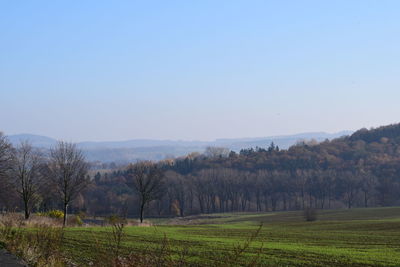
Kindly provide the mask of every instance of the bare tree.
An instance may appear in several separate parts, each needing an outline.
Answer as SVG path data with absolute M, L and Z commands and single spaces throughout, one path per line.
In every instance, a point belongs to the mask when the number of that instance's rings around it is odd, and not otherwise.
M 228 148 L 220 147 L 215 147 L 209 146 L 211 147 L 207 147 L 204 153 L 207 157 L 215 158 L 216 157 L 228 157 L 230 150 Z
M 0 132 L 0 179 L 7 177 L 12 167 L 13 155 L 13 150 L 12 146 L 2 132 Z
M 179 214 L 183 218 L 185 213 L 186 207 L 187 191 L 187 187 L 184 176 L 181 175 L 173 171 L 169 171 L 166 173 L 166 177 L 168 181 L 168 196 L 169 194 L 172 201 L 177 201 L 178 204 Z
M 15 155 L 15 161 L 13 165 L 13 174 L 15 179 L 13 182 L 15 188 L 18 193 L 23 201 L 24 205 L 25 219 L 28 219 L 30 215 L 32 207 L 36 204 L 39 199 L 39 189 L 43 182 L 41 169 L 43 160 L 38 150 L 34 149 L 28 142 L 23 142 L 16 148 Z
M 3 196 L 8 192 L 9 192 L 10 186 L 9 180 L 13 162 L 13 153 L 14 151 L 12 146 L 2 132 L 0 132 L 0 184 L 1 182 L 0 191 L 0 198 L 4 200 L 8 197 Z
M 352 208 L 357 198 L 358 193 L 361 187 L 361 181 L 360 177 L 356 173 L 349 171 L 345 171 L 341 173 L 341 174 L 338 185 L 338 191 L 342 193 L 344 201 L 347 202 L 347 206 L 349 209 Z
M 164 173 L 160 170 L 158 166 L 150 162 L 140 162 L 130 166 L 128 171 L 129 175 L 128 180 L 128 186 L 132 187 L 138 193 L 140 202 L 140 222 L 143 223 L 144 211 L 145 207 L 148 203 L 161 197 L 164 190 Z
M 56 147 L 51 149 L 50 153 L 49 170 L 49 177 L 50 181 L 55 187 L 62 197 L 63 209 L 64 213 L 63 224 L 65 226 L 67 222 L 67 212 L 68 206 L 71 202 L 90 182 L 86 175 L 88 170 L 88 164 L 85 160 L 85 158 L 81 150 L 78 149 L 75 144 L 63 142 L 59 142 Z

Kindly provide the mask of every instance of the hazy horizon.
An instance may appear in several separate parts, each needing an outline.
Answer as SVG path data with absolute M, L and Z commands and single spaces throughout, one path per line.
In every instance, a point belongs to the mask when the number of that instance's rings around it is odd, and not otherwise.
M 211 142 L 219 140 L 236 140 L 245 139 L 243 140 L 252 139 L 259 139 L 279 137 L 279 138 L 284 137 L 289 137 L 298 135 L 313 134 L 318 134 L 316 133 L 325 134 L 336 134 L 348 132 L 354 132 L 354 130 L 341 130 L 343 131 L 331 132 L 320 131 L 310 132 L 302 132 L 287 134 L 270 135 L 260 136 L 245 136 L 229 138 L 222 137 L 213 139 L 206 140 L 198 139 L 168 139 L 146 138 L 133 138 L 114 140 L 115 139 L 105 140 L 78 140 L 66 139 L 45 135 L 41 134 L 29 133 L 19 133 L 11 134 L 4 132 L 2 133 L 8 136 L 29 135 L 45 137 L 57 140 L 61 140 L 71 142 L 85 143 L 86 142 L 120 142 L 136 140 L 143 140 L 166 141 L 171 141 L 194 142 Z
M 381 126 L 398 122 L 399 107 L 400 25 L 398 14 L 400 1 L 337 1 L 333 2 L 309 1 L 288 2 L 256 1 L 214 1 L 186 2 L 182 1 L 110 2 L 87 1 L 83 2 L 59 2 L 49 1 L 20 3 L 9 1 L 0 4 L 0 130 L 7 134 L 31 133 L 71 141 L 112 141 L 136 139 L 177 140 L 212 140 L 223 138 L 263 137 L 311 132 L 336 132 Z

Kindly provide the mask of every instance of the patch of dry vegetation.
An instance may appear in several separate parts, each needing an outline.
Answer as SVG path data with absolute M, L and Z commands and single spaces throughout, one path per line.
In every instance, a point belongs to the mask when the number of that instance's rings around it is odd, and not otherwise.
M 16 213 L 12 214 L 2 215 L 0 219 L 0 239 L 7 250 L 21 258 L 30 266 L 66 266 L 68 261 L 62 254 L 61 250 L 63 238 L 63 229 L 52 221 L 41 218 L 39 220 L 25 221 L 21 215 Z

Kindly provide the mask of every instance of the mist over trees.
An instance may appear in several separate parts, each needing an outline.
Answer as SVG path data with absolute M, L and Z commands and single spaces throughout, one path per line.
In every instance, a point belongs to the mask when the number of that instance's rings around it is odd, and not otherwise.
M 141 222 L 145 216 L 184 216 L 203 213 L 238 212 L 244 211 L 263 212 L 285 210 L 300 210 L 309 208 L 326 209 L 400 205 L 400 124 L 369 130 L 363 129 L 349 136 L 319 143 L 314 141 L 302 141 L 286 150 L 271 144 L 264 148 L 243 149 L 238 153 L 221 148 L 209 148 L 205 154 L 193 153 L 181 158 L 154 162 L 140 162 L 112 170 L 90 171 L 84 158 L 73 145 L 59 143 L 47 157 L 45 166 L 47 181 L 45 194 L 41 188 L 37 193 L 41 196 L 33 207 L 34 211 L 62 208 L 67 212 L 76 212 L 81 211 L 92 216 L 107 216 L 113 214 L 130 217 L 139 217 Z M 4 136 L 0 137 L 0 178 L 9 181 L 17 178 L 9 176 L 16 150 L 11 147 Z M 24 206 L 20 199 L 0 193 L 0 204 L 3 208 L 24 210 Z M 65 181 L 74 186 L 65 188 Z

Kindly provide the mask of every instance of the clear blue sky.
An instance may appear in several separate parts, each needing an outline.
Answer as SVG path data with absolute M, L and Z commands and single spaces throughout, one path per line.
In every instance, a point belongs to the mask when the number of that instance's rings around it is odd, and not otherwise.
M 88 140 L 118 140 L 136 138 L 207 140 L 222 137 L 251 137 L 314 131 L 336 131 L 382 125 L 400 121 L 400 1 L 285 1 L 233 1 L 163 1 L 0 1 L 0 130 L 7 134 L 32 133 L 75 141 Z

